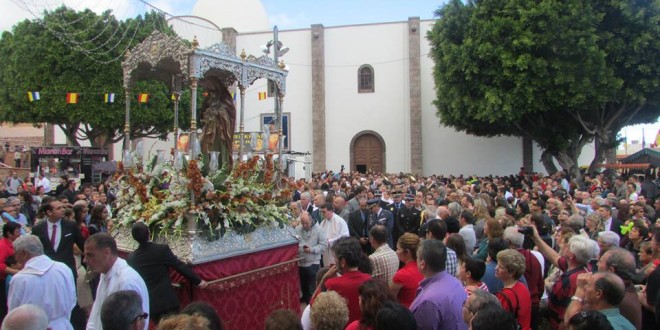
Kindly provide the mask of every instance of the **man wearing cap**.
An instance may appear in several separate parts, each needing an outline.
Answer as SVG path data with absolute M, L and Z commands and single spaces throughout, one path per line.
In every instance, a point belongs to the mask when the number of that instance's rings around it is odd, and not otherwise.
M 419 230 L 421 215 L 421 209 L 415 208 L 415 195 L 409 194 L 405 198 L 405 205 L 399 209 L 397 220 L 399 226 L 401 230 L 401 235 L 406 232 L 411 233 L 417 234 Z
M 371 212 L 369 220 L 369 229 L 379 224 L 385 226 L 388 230 L 388 237 L 387 242 L 390 248 L 394 249 L 393 231 L 394 227 L 394 220 L 393 216 L 391 212 L 382 208 L 381 207 L 381 201 L 379 198 L 375 198 L 368 201 L 367 204 Z

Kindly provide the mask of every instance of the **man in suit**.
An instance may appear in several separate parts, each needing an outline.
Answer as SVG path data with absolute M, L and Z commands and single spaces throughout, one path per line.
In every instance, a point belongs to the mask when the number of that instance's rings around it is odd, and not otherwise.
M 355 188 L 354 193 L 354 197 L 349 200 L 347 204 L 347 207 L 349 211 L 349 213 L 356 211 L 360 209 L 359 199 L 362 198 L 367 198 L 367 188 L 363 186 L 359 186 Z
M 53 260 L 61 262 L 67 265 L 72 271 L 75 278 L 77 273 L 74 256 L 74 244 L 83 252 L 84 246 L 84 239 L 75 222 L 63 219 L 65 210 L 61 202 L 54 200 L 43 206 L 47 217 L 45 221 L 39 223 L 33 227 L 32 234 L 39 238 L 44 247 L 44 254 Z
M 359 208 L 348 215 L 348 222 L 349 232 L 350 236 L 354 237 L 358 239 L 361 245 L 362 249 L 367 255 L 373 252 L 370 244 L 368 239 L 369 235 L 369 211 L 367 208 L 367 197 L 359 197 L 358 202 Z
M 179 312 L 179 302 L 175 291 L 171 284 L 171 280 L 169 274 L 169 268 L 172 268 L 185 277 L 193 284 L 203 288 L 207 286 L 207 282 L 203 281 L 190 267 L 178 259 L 172 252 L 168 245 L 164 244 L 157 244 L 149 241 L 150 236 L 148 227 L 142 222 L 138 222 L 133 225 L 131 233 L 133 238 L 138 242 L 139 247 L 128 256 L 127 260 L 128 265 L 135 269 L 145 282 L 149 294 L 150 308 L 149 313 L 156 325 L 164 315 L 175 313 Z
M 44 248 L 44 254 L 53 260 L 61 262 L 67 265 L 72 271 L 74 278 L 74 282 L 77 283 L 77 273 L 74 255 L 74 244 L 80 251 L 84 251 L 84 239 L 76 223 L 65 219 L 63 219 L 65 210 L 61 202 L 56 200 L 53 200 L 43 206 L 46 216 L 46 220 L 39 223 L 33 227 L 32 234 L 38 237 Z M 71 316 L 71 323 L 75 329 L 84 328 L 85 320 L 84 312 L 77 304 L 73 310 Z
M 612 231 L 616 233 L 621 237 L 623 236 L 621 230 L 622 222 L 616 219 L 613 219 L 612 214 L 612 210 L 611 206 L 607 205 L 600 205 L 597 211 L 603 217 L 604 221 L 604 231 Z

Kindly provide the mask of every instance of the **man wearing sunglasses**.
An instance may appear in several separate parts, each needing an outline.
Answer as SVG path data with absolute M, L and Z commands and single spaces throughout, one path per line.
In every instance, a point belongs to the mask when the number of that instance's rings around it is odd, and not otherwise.
M 149 314 L 143 311 L 142 306 L 142 298 L 136 291 L 130 290 L 120 290 L 109 295 L 104 302 L 101 308 L 101 322 L 104 330 L 139 330 L 144 329 L 146 323 L 148 319 Z

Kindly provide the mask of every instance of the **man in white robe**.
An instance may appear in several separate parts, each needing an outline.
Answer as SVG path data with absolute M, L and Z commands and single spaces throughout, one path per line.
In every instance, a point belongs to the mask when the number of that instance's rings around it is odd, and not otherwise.
M 334 213 L 333 205 L 329 203 L 320 208 L 323 212 L 323 219 L 320 224 L 321 230 L 325 231 L 327 238 L 328 244 L 322 255 L 323 265 L 325 266 L 329 266 L 335 263 L 334 257 L 331 251 L 331 248 L 335 241 L 341 237 L 346 237 L 350 236 L 348 226 L 345 220 L 338 215 Z
M 39 306 L 45 311 L 48 318 L 48 326 L 52 329 L 73 329 L 70 319 L 71 313 L 76 304 L 76 287 L 71 269 L 63 263 L 54 261 L 44 254 L 42 244 L 38 237 L 31 235 L 25 235 L 13 241 L 17 263 L 24 264 L 24 268 L 15 275 L 10 282 L 8 298 L 8 307 L 10 311 L 24 304 L 31 304 Z
M 86 329 L 91 330 L 102 330 L 101 313 L 101 307 L 108 296 L 114 292 L 122 290 L 132 290 L 138 293 L 142 299 L 142 311 L 149 311 L 149 297 L 148 290 L 144 281 L 138 273 L 132 268 L 127 263 L 124 259 L 119 258 L 116 243 L 113 237 L 106 233 L 97 233 L 89 237 L 85 243 L 84 254 L 84 260 L 89 267 L 94 271 L 101 273 L 95 300 L 91 310 Z M 147 316 L 144 319 L 144 330 L 148 329 L 149 320 Z

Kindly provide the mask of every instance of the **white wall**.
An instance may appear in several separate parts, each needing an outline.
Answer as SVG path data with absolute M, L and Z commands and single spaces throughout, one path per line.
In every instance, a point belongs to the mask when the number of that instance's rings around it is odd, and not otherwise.
M 380 134 L 384 139 L 386 152 L 386 161 L 385 168 L 387 172 L 409 171 L 410 158 L 409 147 L 409 95 L 407 22 L 327 28 L 325 34 L 326 77 L 326 168 L 338 170 L 342 164 L 350 166 L 350 144 L 355 135 L 364 130 L 371 130 Z M 358 93 L 358 68 L 365 64 L 371 65 L 374 70 L 374 93 Z
M 326 141 L 326 169 L 338 170 L 342 164 L 348 167 L 350 163 L 350 143 L 354 136 L 364 130 L 375 131 L 384 138 L 386 151 L 386 168 L 388 172 L 410 171 L 410 141 L 408 43 L 408 21 L 401 22 L 333 27 L 325 27 Z M 515 137 L 479 138 L 440 125 L 433 102 L 435 95 L 433 76 L 433 61 L 429 57 L 430 47 L 426 38 L 427 31 L 432 28 L 433 20 L 420 21 L 421 53 L 423 174 L 455 174 L 500 175 L 516 173 L 523 163 L 522 140 Z M 291 131 L 290 138 L 291 151 L 312 152 L 313 145 L 312 106 L 311 29 L 279 31 L 279 40 L 291 50 L 281 58 L 289 67 L 283 111 L 290 114 Z M 274 97 L 260 102 L 257 93 L 267 91 L 266 80 L 259 80 L 246 89 L 245 110 L 245 131 L 260 131 L 260 113 L 273 113 Z M 243 50 L 249 55 L 262 56 L 261 47 L 274 37 L 271 32 L 239 34 L 237 38 L 237 55 Z M 375 93 L 357 93 L 357 70 L 363 63 L 373 66 L 375 74 Z M 167 142 L 145 139 L 144 145 L 145 151 L 154 154 L 157 149 L 170 150 L 174 142 L 171 136 Z M 593 146 L 586 146 L 580 158 L 580 164 L 588 164 L 593 156 Z M 540 159 L 540 152 L 536 147 L 534 153 L 534 171 L 544 171 Z M 121 159 L 121 142 L 115 146 L 115 159 Z M 237 105 L 237 132 L 239 128 L 240 100 Z

